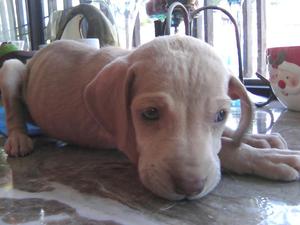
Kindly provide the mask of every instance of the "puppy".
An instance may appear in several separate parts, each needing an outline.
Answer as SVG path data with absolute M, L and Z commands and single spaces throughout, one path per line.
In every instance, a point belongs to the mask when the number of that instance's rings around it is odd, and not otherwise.
M 131 51 L 124 50 L 114 47 L 108 47 L 97 50 L 73 41 L 56 41 L 40 51 L 25 65 L 16 60 L 10 60 L 5 63 L 0 72 L 0 86 L 7 117 L 8 138 L 4 148 L 9 156 L 25 156 L 33 150 L 33 143 L 26 133 L 25 123 L 29 118 L 50 136 L 74 144 L 95 148 L 119 148 L 137 166 L 141 182 L 154 193 L 169 200 L 194 199 L 207 195 L 219 182 L 221 175 L 221 164 L 224 169 L 243 174 L 249 173 L 276 179 L 292 181 L 299 178 L 300 158 L 299 152 L 279 149 L 288 147 L 280 135 L 272 135 L 258 136 L 244 135 L 251 121 L 252 107 L 244 87 L 237 78 L 229 74 L 222 62 L 211 46 L 195 38 L 184 36 L 165 36 L 156 39 Z M 241 99 L 241 117 L 237 130 L 233 131 L 226 128 L 225 123 L 230 110 L 231 99 Z

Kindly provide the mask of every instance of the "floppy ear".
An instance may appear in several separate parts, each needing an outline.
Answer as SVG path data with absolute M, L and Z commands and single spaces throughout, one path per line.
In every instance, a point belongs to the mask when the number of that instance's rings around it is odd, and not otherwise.
M 138 159 L 138 154 L 136 150 L 135 140 L 135 136 L 130 110 L 131 97 L 130 94 L 134 78 L 134 74 L 129 67 L 129 64 L 125 58 L 118 58 L 103 68 L 99 73 L 87 86 L 84 93 L 84 100 L 89 111 L 98 123 L 108 131 L 113 137 L 118 148 L 125 153 L 132 162 L 136 163 Z
M 232 137 L 233 141 L 238 145 L 240 144 L 242 138 L 249 127 L 252 121 L 252 115 L 253 111 L 252 108 L 252 104 L 247 94 L 247 92 L 244 86 L 236 77 L 232 76 L 231 76 L 229 81 L 228 88 L 228 95 L 233 99 L 240 99 L 241 109 L 241 116 L 237 130 L 234 133 Z

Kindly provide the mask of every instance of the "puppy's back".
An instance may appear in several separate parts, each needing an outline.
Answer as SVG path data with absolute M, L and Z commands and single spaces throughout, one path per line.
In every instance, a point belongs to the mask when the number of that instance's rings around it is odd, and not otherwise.
M 110 47 L 98 50 L 73 41 L 57 41 L 39 52 L 27 63 L 28 71 L 24 83 L 24 92 L 26 104 L 32 118 L 42 129 L 46 133 L 53 137 L 69 142 L 82 145 L 94 147 L 93 141 L 98 139 L 98 143 L 102 146 L 106 146 L 109 135 L 97 125 L 86 109 L 83 99 L 83 93 L 86 85 L 98 74 L 101 69 L 115 58 L 128 52 L 112 47 Z M 99 142 L 99 137 L 104 136 L 104 143 Z

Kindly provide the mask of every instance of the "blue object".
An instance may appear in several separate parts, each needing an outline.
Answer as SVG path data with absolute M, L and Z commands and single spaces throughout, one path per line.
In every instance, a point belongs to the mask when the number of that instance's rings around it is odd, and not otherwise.
M 238 100 L 232 100 L 231 103 L 231 107 L 240 108 L 240 99 L 236 99 Z
M 6 120 L 5 111 L 3 107 L 1 105 L 0 107 L 0 133 L 3 135 L 7 136 L 8 132 L 7 133 Z M 27 123 L 27 131 L 30 136 L 34 136 L 41 135 L 42 133 L 40 128 L 30 123 Z
M 228 2 L 230 5 L 233 4 L 241 4 L 241 0 L 228 0 Z

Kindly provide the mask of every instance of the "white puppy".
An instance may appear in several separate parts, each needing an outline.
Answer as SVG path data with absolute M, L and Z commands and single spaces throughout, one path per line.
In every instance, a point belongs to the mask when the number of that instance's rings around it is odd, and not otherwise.
M 141 182 L 153 192 L 162 197 L 173 200 L 198 198 L 207 194 L 216 186 L 220 179 L 220 159 L 223 168 L 239 173 L 252 173 L 274 179 L 295 180 L 299 178 L 300 158 L 299 152 L 271 148 L 286 148 L 286 144 L 280 136 L 248 136 L 242 139 L 251 121 L 251 104 L 241 83 L 234 77 L 230 75 L 212 48 L 205 43 L 192 37 L 170 36 L 158 38 L 132 51 L 128 51 L 113 47 L 109 47 L 97 50 L 72 41 L 58 41 L 41 50 L 25 65 L 15 59 L 6 62 L 0 72 L 0 85 L 7 116 L 7 123 L 9 134 L 5 147 L 6 152 L 11 156 L 23 156 L 32 151 L 32 140 L 26 135 L 25 122 L 30 117 L 47 135 L 75 144 L 96 148 L 117 148 L 124 152 L 132 162 L 137 165 Z M 226 119 L 230 109 L 231 98 L 241 98 L 242 115 L 238 128 L 235 132 L 225 128 Z M 258 150 L 254 147 L 266 147 Z

